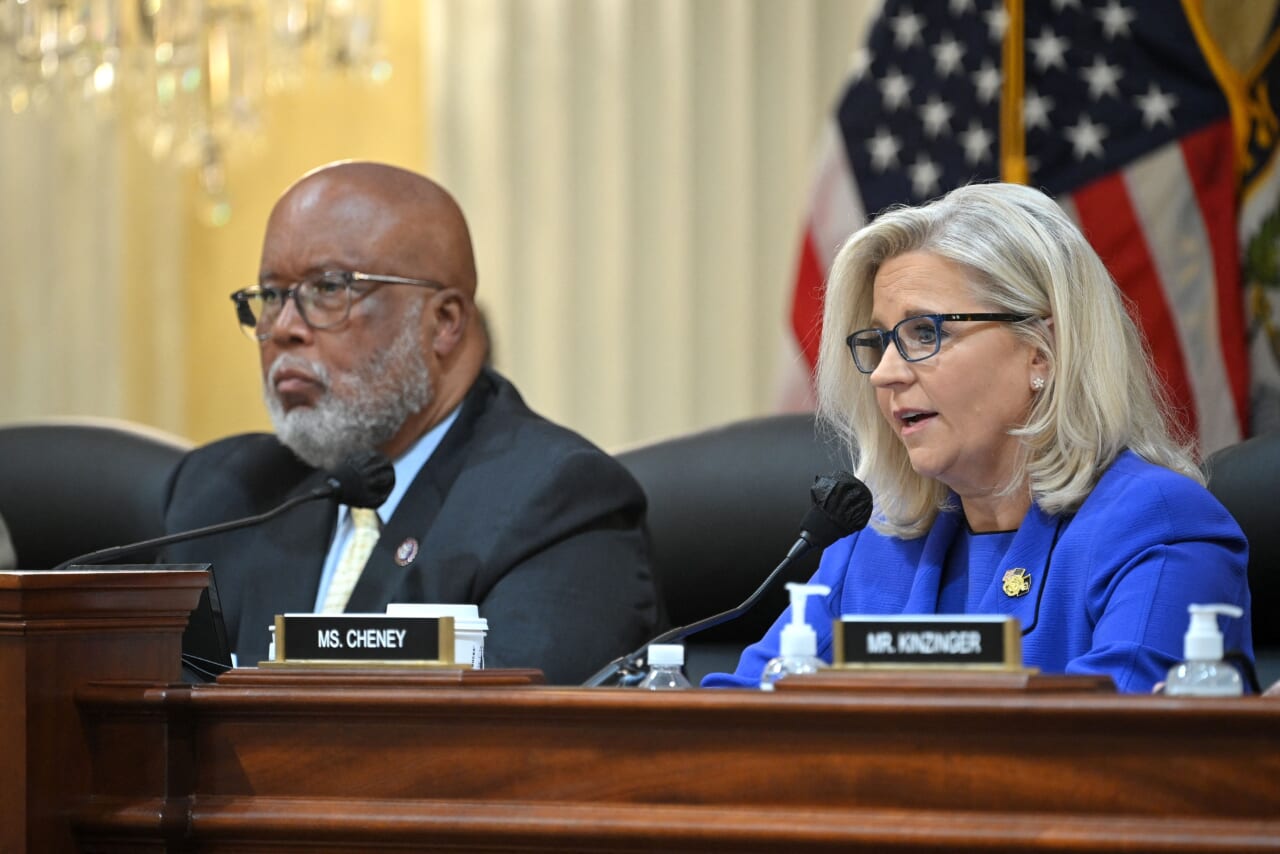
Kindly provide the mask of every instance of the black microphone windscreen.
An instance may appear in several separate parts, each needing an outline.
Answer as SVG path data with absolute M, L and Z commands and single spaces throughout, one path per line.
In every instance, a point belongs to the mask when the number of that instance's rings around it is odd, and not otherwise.
M 801 528 L 812 536 L 808 538 L 814 547 L 825 548 L 837 540 L 863 528 L 868 524 L 872 511 L 872 498 L 869 488 L 851 473 L 841 471 L 830 475 L 816 477 L 810 491 L 814 504 L 802 522 Z
M 334 493 L 339 502 L 351 507 L 375 509 L 383 503 L 391 492 L 395 483 L 395 474 L 393 466 L 385 456 L 376 452 L 365 452 L 352 455 L 330 472 L 326 479 L 327 484 L 334 489 Z

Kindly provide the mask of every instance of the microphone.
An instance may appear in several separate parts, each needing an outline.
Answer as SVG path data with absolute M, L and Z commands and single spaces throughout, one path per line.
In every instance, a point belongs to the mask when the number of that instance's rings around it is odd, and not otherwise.
M 783 561 L 795 560 L 813 548 L 824 549 L 838 540 L 865 527 L 869 522 L 872 510 L 872 496 L 865 484 L 848 471 L 839 471 L 830 475 L 816 477 L 810 492 L 814 504 L 802 519 L 799 537 L 788 552 Z
M 66 560 L 54 567 L 55 572 L 73 565 L 108 563 L 121 557 L 177 543 L 251 526 L 268 521 L 299 505 L 310 501 L 333 497 L 343 504 L 360 508 L 375 508 L 381 505 L 393 488 L 395 481 L 394 469 L 386 457 L 379 453 L 370 451 L 354 454 L 326 475 L 324 484 L 286 501 L 267 512 L 133 543 L 102 549 Z
M 321 491 L 327 487 L 340 503 L 355 508 L 375 509 L 383 503 L 393 490 L 395 483 L 395 471 L 389 460 L 378 452 L 370 451 L 355 454 L 347 458 L 326 476 L 326 487 L 316 488 Z
M 650 645 L 685 639 L 694 633 L 720 625 L 747 612 L 761 599 L 787 567 L 795 560 L 814 548 L 824 549 L 836 541 L 865 527 L 869 522 L 872 510 L 872 496 L 867 486 L 847 470 L 816 478 L 809 492 L 814 504 L 802 519 L 798 538 L 775 569 L 745 601 L 733 608 L 664 632 L 630 653 L 615 659 L 583 683 L 583 687 L 594 687 L 606 684 L 624 684 L 641 676 L 644 672 L 639 663 Z

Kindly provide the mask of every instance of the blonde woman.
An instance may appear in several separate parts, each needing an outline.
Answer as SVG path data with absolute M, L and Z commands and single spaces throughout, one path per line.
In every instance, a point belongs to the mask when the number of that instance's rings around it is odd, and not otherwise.
M 858 452 L 858 472 L 877 500 L 871 528 L 835 543 L 824 554 L 814 581 L 830 586 L 830 596 L 811 598 L 807 619 L 819 633 L 819 653 L 830 660 L 830 622 L 842 614 L 998 614 L 1020 620 L 1025 663 L 1050 673 L 1110 674 L 1121 691 L 1149 691 L 1181 657 L 1189 602 L 1239 604 L 1246 616 L 1226 623 L 1226 646 L 1252 658 L 1245 538 L 1228 512 L 1206 489 L 1195 462 L 1172 436 L 1144 345 L 1108 272 L 1080 232 L 1048 196 L 1022 185 L 968 185 L 922 207 L 890 209 L 848 240 L 837 257 L 828 284 L 818 372 L 819 416 Z M 779 632 L 789 613 L 744 654 L 735 673 L 708 676 L 705 685 L 755 685 L 766 661 L 777 653 Z

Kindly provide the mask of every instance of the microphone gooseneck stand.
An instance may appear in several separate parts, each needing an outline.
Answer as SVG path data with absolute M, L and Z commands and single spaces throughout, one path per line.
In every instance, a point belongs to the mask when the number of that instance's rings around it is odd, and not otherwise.
M 652 639 L 637 649 L 611 662 L 583 683 L 583 687 L 597 687 L 605 685 L 631 686 L 645 676 L 645 653 L 650 645 L 682 640 L 697 632 L 712 628 L 740 616 L 750 610 L 771 587 L 776 579 L 794 560 L 807 552 L 812 545 L 802 538 L 755 591 L 744 602 L 733 608 L 683 626 L 673 628 Z M 803 542 L 806 548 L 798 548 Z
M 376 508 L 382 504 L 393 489 L 395 478 L 394 468 L 386 457 L 376 452 L 363 452 L 351 456 L 325 476 L 324 484 L 290 499 L 263 513 L 119 546 L 102 549 L 66 560 L 56 566 L 53 571 L 61 571 L 73 566 L 103 564 L 126 556 L 212 535 L 254 526 L 270 520 L 304 503 L 329 498 L 352 507 Z M 216 598 L 216 583 L 210 569 L 209 586 L 193 614 L 188 629 L 200 622 L 210 625 L 220 655 L 228 656 L 220 612 L 213 603 Z M 195 675 L 197 681 L 208 681 L 229 668 L 229 660 L 217 661 L 183 651 L 184 678 L 188 669 Z
M 783 559 L 750 596 L 736 607 L 662 633 L 632 652 L 615 659 L 583 683 L 584 688 L 609 685 L 632 686 L 642 678 L 646 669 L 642 663 L 650 645 L 685 639 L 694 633 L 720 625 L 749 611 L 765 594 L 793 561 L 815 547 L 824 548 L 862 528 L 869 522 L 872 508 L 872 499 L 868 487 L 849 472 L 838 472 L 831 475 L 817 477 L 810 491 L 814 504 L 802 519 L 800 535 Z
M 132 554 L 207 536 L 263 523 L 303 503 L 335 496 L 342 503 L 356 507 L 377 507 L 386 499 L 394 485 L 394 470 L 387 458 L 375 451 L 354 455 L 326 476 L 325 483 L 302 495 L 296 496 L 263 513 L 128 544 L 102 549 L 66 560 L 54 567 L 54 571 L 64 570 L 73 565 L 89 565 L 107 563 Z

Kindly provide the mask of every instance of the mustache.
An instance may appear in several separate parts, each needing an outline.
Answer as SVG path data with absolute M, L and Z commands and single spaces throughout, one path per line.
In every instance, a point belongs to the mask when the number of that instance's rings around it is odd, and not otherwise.
M 273 361 L 267 373 L 266 384 L 268 390 L 273 389 L 279 373 L 286 370 L 296 370 L 304 372 L 313 377 L 328 390 L 330 386 L 330 374 L 324 363 L 310 360 L 296 354 L 290 354 L 286 353 L 279 356 Z

